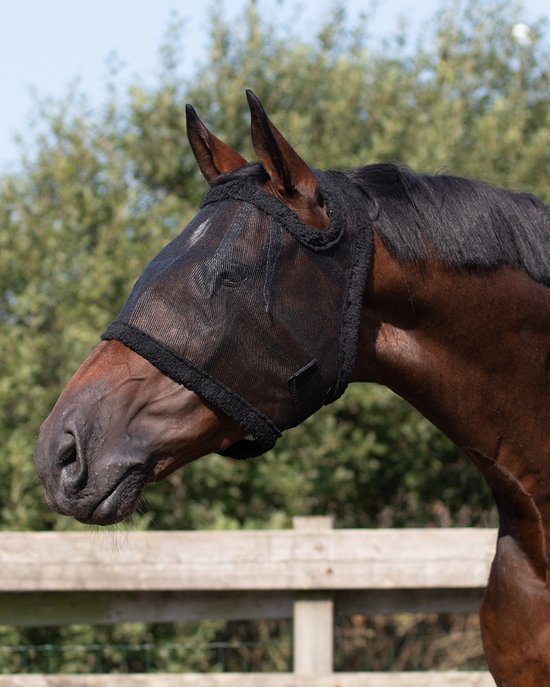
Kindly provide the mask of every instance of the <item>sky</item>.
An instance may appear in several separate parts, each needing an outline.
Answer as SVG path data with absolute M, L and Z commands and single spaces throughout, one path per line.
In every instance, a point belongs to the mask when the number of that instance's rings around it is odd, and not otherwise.
M 92 104 L 100 105 L 105 96 L 105 82 L 108 57 L 114 53 L 124 66 L 123 72 L 129 78 L 136 77 L 143 81 L 154 83 L 159 70 L 158 50 L 174 10 L 185 21 L 185 67 L 189 74 L 206 56 L 209 11 L 214 6 L 231 20 L 238 17 L 247 0 L 218 0 L 214 3 L 202 0 L 0 0 L 0 169 L 9 168 L 19 155 L 14 140 L 16 132 L 24 136 L 34 105 L 33 92 L 41 98 L 48 96 L 63 97 L 70 87 L 78 78 L 79 88 L 90 97 Z M 415 32 L 421 32 L 422 28 L 441 6 L 441 0 L 378 0 L 370 28 L 372 34 L 380 37 L 390 35 L 395 28 L 400 17 L 407 18 Z M 313 31 L 312 18 L 323 19 L 332 5 L 331 0 L 256 0 L 261 11 L 267 18 L 281 16 L 284 20 L 302 21 L 302 31 Z M 528 23 L 545 16 L 550 17 L 549 0 L 524 0 L 522 21 Z M 343 0 L 351 19 L 373 4 L 368 0 Z

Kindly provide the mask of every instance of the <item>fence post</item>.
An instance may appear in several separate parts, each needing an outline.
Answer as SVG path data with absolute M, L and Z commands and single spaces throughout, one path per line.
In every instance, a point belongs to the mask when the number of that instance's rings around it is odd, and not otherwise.
M 333 674 L 333 641 L 334 607 L 333 593 L 329 591 L 300 591 L 295 594 L 293 617 L 294 674 Z M 319 516 L 317 517 L 293 517 L 293 528 L 301 530 L 324 530 L 333 528 L 333 516 Z

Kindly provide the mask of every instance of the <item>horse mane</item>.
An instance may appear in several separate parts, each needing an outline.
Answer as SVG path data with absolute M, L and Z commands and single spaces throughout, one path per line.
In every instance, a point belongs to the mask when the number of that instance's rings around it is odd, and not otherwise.
M 533 195 L 508 191 L 486 183 L 449 175 L 426 175 L 416 174 L 406 167 L 395 163 L 371 165 L 346 172 L 346 176 L 372 198 L 377 207 L 375 227 L 387 247 L 400 262 L 407 259 L 426 261 L 426 248 L 432 249 L 442 261 L 450 266 L 476 270 L 488 270 L 507 265 L 523 270 L 538 282 L 550 287 L 550 208 Z

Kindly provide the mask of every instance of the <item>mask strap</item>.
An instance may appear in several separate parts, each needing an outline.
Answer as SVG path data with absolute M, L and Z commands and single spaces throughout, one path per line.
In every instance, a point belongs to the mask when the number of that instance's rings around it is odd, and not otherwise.
M 319 371 L 317 360 L 313 360 L 293 375 L 288 381 L 289 389 L 297 419 L 297 424 L 299 424 L 321 407 L 325 401 L 325 394 L 323 394 L 322 383 Z

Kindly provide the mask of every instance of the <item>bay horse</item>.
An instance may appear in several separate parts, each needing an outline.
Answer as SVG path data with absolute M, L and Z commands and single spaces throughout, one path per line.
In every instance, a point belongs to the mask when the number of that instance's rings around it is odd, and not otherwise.
M 345 172 L 318 172 L 301 158 L 272 123 L 255 95 L 247 90 L 254 150 L 260 162 L 251 164 L 207 130 L 191 106 L 187 107 L 188 139 L 210 189 L 196 218 L 144 271 L 120 315 L 69 382 L 40 430 L 34 459 L 51 508 L 86 523 L 109 524 L 125 518 L 133 512 L 145 483 L 159 480 L 189 462 L 213 451 L 246 458 L 268 450 L 280 434 L 340 395 L 349 381 L 382 383 L 409 401 L 440 429 L 474 462 L 494 493 L 500 520 L 497 548 L 481 612 L 482 637 L 489 667 L 499 687 L 540 687 L 550 684 L 550 602 L 549 579 L 550 501 L 550 209 L 533 197 L 454 176 L 417 174 L 398 164 L 376 164 Z

